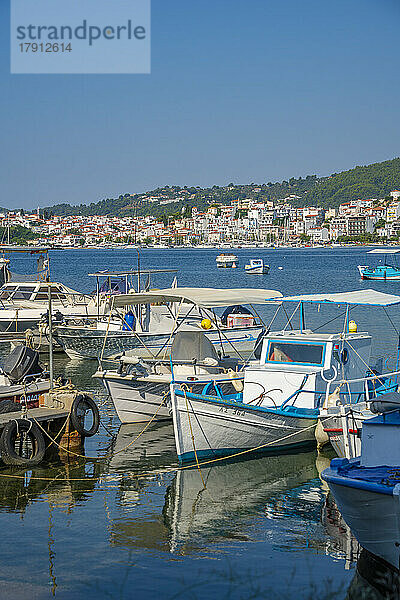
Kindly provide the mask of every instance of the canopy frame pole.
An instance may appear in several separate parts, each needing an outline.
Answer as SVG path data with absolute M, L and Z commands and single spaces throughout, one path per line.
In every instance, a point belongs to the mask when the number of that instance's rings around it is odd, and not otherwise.
M 284 306 L 282 304 L 283 308 L 283 309 L 288 320 L 287 324 L 285 326 L 283 331 L 286 331 L 286 328 L 289 324 L 292 330 L 294 330 L 293 326 L 291 322 L 291 321 L 294 317 L 302 302 L 300 301 L 299 301 L 290 317 L 288 316 Z
M 220 346 L 221 350 L 221 357 L 225 356 L 224 351 L 223 344 L 220 330 L 221 329 L 217 328 L 219 339 Z M 217 317 L 215 313 L 214 309 L 212 309 L 213 319 L 216 323 L 217 321 Z
M 212 319 L 213 322 L 217 330 L 219 330 L 221 334 L 226 340 L 233 349 L 234 351 L 239 357 L 244 363 L 245 361 L 245 360 L 229 339 L 224 333 L 222 329 L 221 331 L 218 326 L 218 323 L 213 320 L 215 319 Z
M 258 312 L 254 307 L 253 304 L 249 304 L 249 305 L 254 312 L 258 318 L 261 324 L 265 327 L 265 323 L 264 321 Z

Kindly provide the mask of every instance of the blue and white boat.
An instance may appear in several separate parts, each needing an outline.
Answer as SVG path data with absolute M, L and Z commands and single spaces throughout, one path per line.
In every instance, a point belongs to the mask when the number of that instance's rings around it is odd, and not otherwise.
M 269 272 L 270 267 L 268 264 L 264 264 L 264 263 L 263 259 L 250 259 L 250 263 L 245 265 L 245 272 L 251 274 L 268 274 Z
M 400 265 L 391 265 L 387 264 L 387 255 L 394 255 L 400 252 L 400 249 L 389 248 L 391 249 L 375 249 L 368 252 L 368 254 L 383 255 L 383 263 L 381 260 L 377 266 L 359 265 L 358 268 L 361 278 L 367 280 L 380 280 L 385 281 L 400 280 Z
M 363 548 L 382 559 L 397 569 L 399 568 L 400 552 L 400 394 L 392 393 L 382 397 L 381 402 L 371 404 L 372 412 L 381 414 L 364 422 L 362 432 L 361 456 L 352 459 L 342 458 L 333 459 L 329 468 L 322 472 L 323 479 L 327 482 L 344 519 Z
M 374 397 L 374 391 L 368 392 L 368 378 L 371 373 L 369 365 L 372 337 L 366 332 L 348 331 L 348 309 L 346 315 L 346 326 L 341 333 L 315 333 L 305 327 L 299 330 L 271 332 L 263 338 L 261 351 L 258 359 L 249 363 L 244 369 L 244 380 L 220 382 L 210 380 L 200 393 L 196 393 L 187 386 L 175 383 L 171 384 L 171 403 L 178 457 L 181 462 L 190 461 L 196 458 L 206 458 L 234 455 L 241 452 L 281 451 L 315 445 L 318 437 L 316 433 L 318 420 L 331 402 L 345 405 L 351 403 Z M 317 303 L 346 304 L 387 305 L 400 303 L 400 297 L 368 290 L 336 294 L 302 296 L 282 298 L 281 302 L 297 302 L 302 321 L 304 321 L 303 302 Z M 387 384 L 382 391 L 386 391 L 393 386 L 393 381 L 387 377 Z

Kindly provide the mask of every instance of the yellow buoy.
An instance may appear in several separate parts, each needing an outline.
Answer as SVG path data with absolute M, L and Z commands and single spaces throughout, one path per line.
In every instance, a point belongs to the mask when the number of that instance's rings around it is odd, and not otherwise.
M 352 333 L 356 333 L 357 331 L 357 323 L 353 320 L 352 319 L 349 323 L 349 332 Z
M 212 327 L 212 323 L 210 319 L 206 318 L 204 318 L 201 322 L 201 326 L 203 329 L 208 330 Z

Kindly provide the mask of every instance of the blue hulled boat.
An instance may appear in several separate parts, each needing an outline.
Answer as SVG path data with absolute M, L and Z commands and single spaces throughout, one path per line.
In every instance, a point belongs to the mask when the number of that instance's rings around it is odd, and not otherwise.
M 399 253 L 400 249 L 375 249 L 367 253 L 370 254 L 374 254 L 383 255 L 383 262 L 375 266 L 363 265 L 359 265 L 358 269 L 362 279 L 390 281 L 393 280 L 400 280 L 400 266 L 387 264 L 387 255 L 393 255 Z

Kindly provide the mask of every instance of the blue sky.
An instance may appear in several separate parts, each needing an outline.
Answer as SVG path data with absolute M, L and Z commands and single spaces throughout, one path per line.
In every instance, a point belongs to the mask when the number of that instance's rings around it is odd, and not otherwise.
M 232 181 L 238 183 L 275 181 L 308 174 L 322 175 L 400 156 L 400 74 L 400 0 L 205 0 L 152 0 L 152 71 L 150 75 L 11 75 L 9 63 L 9 0 L 0 0 L 0 88 L 0 206 L 29 208 L 62 202 L 77 203 L 95 202 L 103 198 L 144 191 L 161 185 L 223 185 Z

